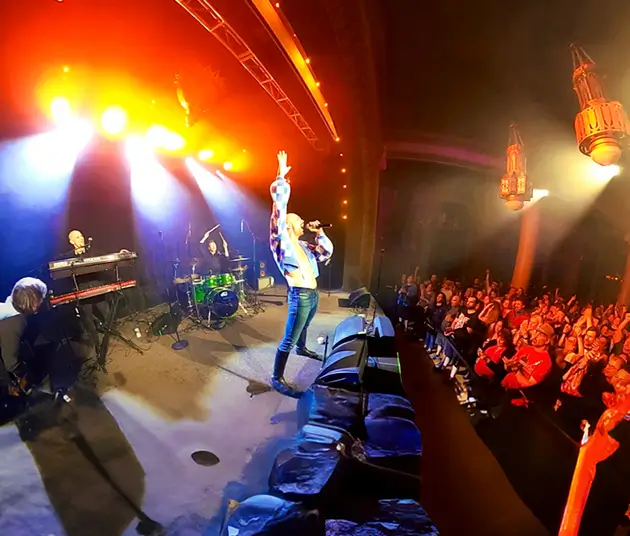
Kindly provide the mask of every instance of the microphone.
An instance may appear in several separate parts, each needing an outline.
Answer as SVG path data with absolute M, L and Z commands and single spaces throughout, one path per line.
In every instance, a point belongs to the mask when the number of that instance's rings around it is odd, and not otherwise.
M 92 241 L 93 241 L 92 237 L 89 237 L 88 240 L 88 242 L 86 246 L 86 250 L 90 250 L 92 245 Z
M 332 228 L 332 224 L 328 223 L 321 223 L 313 227 L 316 229 L 319 229 Z

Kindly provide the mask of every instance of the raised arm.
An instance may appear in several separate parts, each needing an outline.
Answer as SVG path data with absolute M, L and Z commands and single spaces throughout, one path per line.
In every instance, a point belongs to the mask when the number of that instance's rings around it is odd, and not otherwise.
M 287 165 L 287 154 L 283 151 L 278 152 L 278 171 L 276 180 L 272 183 L 270 190 L 272 201 L 272 211 L 270 221 L 270 247 L 279 265 L 283 264 L 285 248 L 283 244 L 288 242 L 286 217 L 287 219 L 287 208 L 291 190 L 290 185 L 286 179 L 286 174 L 290 171 L 291 167 Z

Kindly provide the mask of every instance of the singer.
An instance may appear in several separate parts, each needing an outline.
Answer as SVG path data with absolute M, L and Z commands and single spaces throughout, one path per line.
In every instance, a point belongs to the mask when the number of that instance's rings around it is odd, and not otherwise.
M 306 224 L 297 214 L 286 213 L 291 189 L 286 177 L 291 169 L 287 164 L 287 153 L 281 150 L 277 155 L 278 161 L 278 171 L 276 180 L 271 184 L 270 191 L 273 203 L 270 224 L 270 246 L 276 262 L 288 285 L 288 312 L 284 336 L 277 350 L 272 378 L 272 385 L 275 390 L 287 396 L 299 398 L 302 394 L 284 380 L 284 373 L 290 352 L 296 344 L 298 355 L 316 359 L 321 357 L 306 347 L 307 330 L 317 310 L 319 299 L 317 287 L 317 279 L 319 272 L 317 263 L 327 261 L 333 255 L 333 244 L 325 234 L 319 222 L 315 221 Z M 301 240 L 305 227 L 316 235 L 314 244 Z

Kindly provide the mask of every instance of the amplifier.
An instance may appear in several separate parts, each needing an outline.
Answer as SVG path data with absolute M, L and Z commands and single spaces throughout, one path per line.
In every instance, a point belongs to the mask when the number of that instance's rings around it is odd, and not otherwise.
M 257 281 L 257 290 L 259 291 L 273 288 L 275 284 L 274 278 L 271 276 L 266 276 L 264 277 L 259 277 Z

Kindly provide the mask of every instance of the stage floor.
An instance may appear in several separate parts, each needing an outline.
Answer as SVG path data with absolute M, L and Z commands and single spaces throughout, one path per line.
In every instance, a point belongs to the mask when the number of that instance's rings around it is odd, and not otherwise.
M 0 534 L 15 536 L 37 535 L 110 536 L 137 534 L 138 517 L 132 505 L 136 505 L 150 518 L 162 525 L 169 536 L 217 535 L 225 506 L 230 499 L 240 500 L 267 489 L 267 478 L 276 453 L 296 431 L 296 401 L 264 389 L 268 385 L 276 346 L 281 338 L 287 309 L 282 289 L 275 289 L 276 296 L 264 296 L 266 311 L 252 318 L 240 319 L 220 331 L 193 330 L 183 334 L 190 347 L 178 352 L 171 349 L 172 338 L 164 335 L 150 345 L 139 341 L 147 350 L 142 356 L 117 343 L 112 343 L 107 376 L 99 378 L 98 389 L 76 388 L 74 395 L 75 414 L 67 406 L 56 410 L 45 404 L 22 421 L 0 427 Z M 338 323 L 353 312 L 337 307 L 337 299 L 347 295 L 321 293 L 319 310 L 309 332 L 309 348 L 324 352 L 315 340 L 320 335 L 331 335 Z M 308 386 L 318 371 L 320 363 L 292 354 L 286 376 L 300 386 Z M 215 465 L 199 465 L 190 457 L 194 451 L 208 451 L 207 459 Z M 100 461 L 107 473 L 100 473 L 89 459 Z M 134 325 L 126 324 L 123 332 L 132 336 Z

